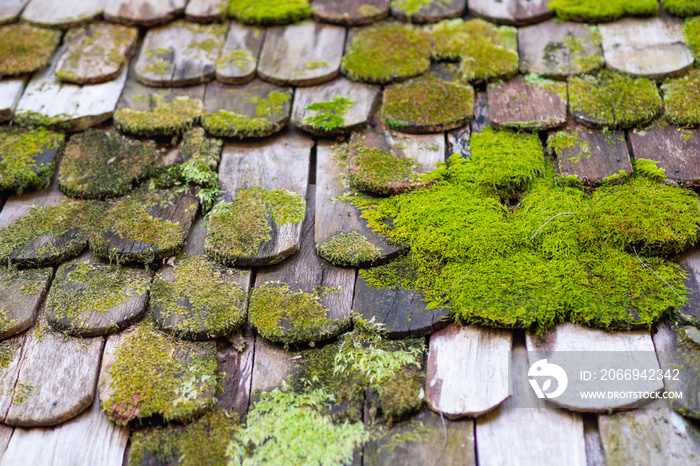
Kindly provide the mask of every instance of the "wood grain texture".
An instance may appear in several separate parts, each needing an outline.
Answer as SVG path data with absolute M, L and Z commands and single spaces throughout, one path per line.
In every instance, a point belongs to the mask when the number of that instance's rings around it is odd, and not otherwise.
M 22 94 L 25 85 L 25 81 L 21 79 L 15 79 L 11 80 L 4 80 L 0 81 L 0 122 L 11 120 L 16 106 Z
M 567 130 L 569 132 L 573 131 L 579 142 L 573 146 L 556 152 L 558 172 L 564 177 L 575 176 L 583 183 L 590 186 L 600 185 L 607 177 L 617 175 L 622 171 L 631 176 L 633 170 L 630 156 L 623 132 L 613 131 L 606 132 L 587 130 L 575 127 Z
M 581 68 L 590 68 L 592 64 L 585 66 L 581 59 L 594 56 L 602 58 L 603 51 L 598 38 L 597 42 L 591 26 L 579 23 L 554 21 L 548 21 L 541 24 L 520 28 L 518 32 L 518 45 L 520 60 L 520 67 L 523 72 L 538 73 L 548 77 L 562 78 L 588 69 L 581 70 Z M 566 43 L 572 39 L 583 45 L 583 53 L 578 53 L 570 48 Z M 494 4 L 491 0 L 483 0 Z
M 527 465 L 561 465 L 564 458 L 567 465 L 586 466 L 586 457 L 583 422 L 579 414 L 560 409 L 553 409 L 546 406 L 544 401 L 537 399 L 527 380 L 529 364 L 526 350 L 523 344 L 516 344 L 513 349 L 512 372 L 512 396 L 496 409 L 476 419 L 476 447 L 480 465 L 488 466 L 492 465 L 497 466 L 508 464 Z M 522 408 L 523 405 L 537 407 Z
M 445 19 L 461 17 L 466 8 L 467 0 L 442 0 L 440 1 L 432 1 L 420 7 L 419 11 L 414 13 L 405 11 L 396 5 L 397 1 L 392 1 L 390 10 L 392 15 L 402 21 L 406 22 L 423 24 L 424 23 L 434 23 Z
M 314 9 L 313 18 L 317 21 L 347 26 L 356 26 L 367 25 L 386 18 L 389 14 L 389 0 L 315 0 L 311 3 Z
M 54 271 L 50 268 L 26 270 L 18 273 L 1 266 L 0 271 L 0 310 L 2 310 L 2 317 L 0 327 L 0 339 L 5 339 L 25 331 L 33 325 L 37 317 L 41 303 L 46 293 Z
M 256 27 L 244 25 L 231 21 L 216 69 L 216 79 L 224 83 L 231 84 L 244 84 L 254 79 L 261 48 L 265 37 L 265 29 Z
M 446 156 L 448 159 L 451 155 L 456 153 L 461 155 L 466 158 L 470 158 L 471 156 L 470 144 L 471 128 L 469 124 L 463 128 L 457 129 L 446 133 Z
M 628 133 L 633 156 L 637 159 L 647 159 L 657 161 L 658 167 L 665 170 L 665 176 L 672 182 L 683 187 L 700 187 L 700 130 L 681 129 L 668 125 L 659 125 L 640 132 L 632 131 Z
M 602 38 L 602 43 L 606 67 L 615 69 L 635 75 L 645 76 L 659 81 L 665 78 L 681 75 L 692 66 L 694 59 L 692 52 L 685 44 L 682 29 L 684 23 L 681 19 L 668 16 L 656 18 L 627 18 L 608 24 L 601 24 L 599 28 Z
M 149 30 L 145 37 L 144 42 L 134 68 L 137 80 L 149 86 L 164 87 L 180 87 L 194 85 L 207 82 L 214 78 L 216 71 L 216 61 L 219 57 L 224 42 L 225 32 L 225 27 L 221 25 L 202 26 L 178 21 L 167 25 Z
M 21 365 L 22 356 L 25 351 L 25 342 L 28 337 L 28 333 L 23 333 L 2 342 L 2 348 L 7 358 L 7 363 L 4 368 L 0 368 L 0 419 L 4 420 L 11 406 L 16 383 Z
M 684 284 L 687 289 L 687 296 L 688 300 L 683 305 L 676 310 L 681 322 L 685 323 L 689 323 L 696 326 L 700 325 L 700 250 L 697 248 L 693 248 L 671 259 L 680 265 L 686 274 L 686 278 L 684 278 Z
M 255 348 L 255 338 L 253 330 L 250 326 L 246 325 L 237 332 L 228 338 L 228 342 L 217 344 L 217 364 L 218 372 L 221 376 L 220 382 L 221 392 L 217 394 L 217 407 L 237 413 L 244 422 L 250 402 Z
M 105 5 L 104 12 L 104 16 L 111 21 L 132 25 L 136 25 L 148 27 L 165 23 L 171 20 L 176 16 L 184 11 L 187 0 L 110 0 Z
M 468 4 L 470 13 L 474 15 L 495 23 L 519 26 L 536 23 L 547 19 L 553 15 L 553 11 L 548 8 L 548 0 L 503 0 L 499 1 L 489 0 L 470 0 Z
M 549 130 L 563 126 L 567 120 L 566 84 L 560 83 L 552 84 L 563 90 L 564 97 L 543 87 L 531 84 L 522 78 L 518 77 L 503 84 L 492 83 L 488 85 L 487 96 L 491 125 L 497 129 L 515 129 L 531 131 Z
M 116 78 L 105 83 L 88 86 L 79 86 L 72 84 L 63 84 L 56 80 L 54 73 L 59 57 L 66 51 L 65 43 L 52 58 L 46 68 L 34 74 L 18 103 L 15 112 L 15 118 L 23 113 L 36 113 L 43 117 L 55 118 L 63 122 L 69 131 L 79 131 L 101 123 L 111 118 L 125 84 L 127 71 L 125 67 Z
M 570 371 L 581 369 L 590 369 L 590 362 L 599 364 L 605 362 L 605 367 L 654 370 L 659 368 L 652 340 L 649 331 L 635 331 L 611 333 L 602 329 L 597 329 L 569 323 L 565 323 L 556 326 L 553 330 L 539 337 L 534 336 L 528 331 L 526 339 L 530 364 L 547 357 L 549 363 L 558 364 Z M 648 403 L 650 399 L 638 401 L 630 398 L 622 399 L 584 399 L 579 393 L 590 389 L 590 384 L 573 377 L 569 377 L 568 386 L 563 394 L 555 398 L 548 398 L 548 401 L 573 411 L 590 412 L 606 412 L 638 406 Z M 656 380 L 640 380 L 635 382 L 634 388 L 641 391 L 655 392 L 663 389 L 663 382 Z M 595 356 L 594 352 L 604 352 L 605 357 Z
M 587 466 L 606 466 L 604 450 L 597 422 L 597 416 L 592 414 L 583 415 L 584 427 L 584 434 L 586 453 L 586 458 Z
M 211 22 L 224 19 L 229 2 L 226 0 L 189 0 L 185 9 L 185 18 L 191 21 L 202 22 Z
M 44 26 L 66 29 L 78 24 L 88 22 L 100 15 L 108 1 L 106 0 L 31 0 L 24 9 L 21 16 L 24 21 Z
M 10 23 L 16 21 L 19 17 L 20 14 L 29 2 L 29 0 L 4 0 L 0 5 L 0 24 Z
M 512 331 L 469 326 L 464 328 L 459 324 L 453 324 L 448 327 L 430 336 L 430 340 L 426 376 L 426 402 L 431 409 L 452 419 L 467 416 L 479 416 L 493 409 L 509 397 L 511 390 L 509 377 L 511 363 Z
M 479 133 L 486 127 L 490 125 L 490 120 L 488 110 L 488 100 L 486 92 L 475 92 L 474 115 L 470 123 L 470 127 L 471 133 Z
M 55 72 L 57 78 L 61 81 L 80 85 L 102 83 L 118 77 L 124 65 L 133 53 L 134 43 L 138 37 L 138 29 L 123 26 L 100 23 L 96 23 L 85 29 L 78 29 L 68 32 L 64 41 L 68 44 L 66 49 L 57 63 Z
M 255 336 L 255 343 L 254 360 L 251 387 L 252 398 L 255 399 L 257 391 L 264 392 L 270 391 L 280 386 L 281 384 L 293 370 L 295 356 L 280 345 L 275 344 L 259 336 Z
M 11 426 L 0 425 L 0 462 L 1 462 L 6 452 L 9 443 L 14 432 L 14 428 L 10 427 Z
M 292 124 L 306 131 L 316 135 L 337 134 L 345 134 L 363 128 L 369 121 L 377 105 L 380 91 L 380 87 L 356 83 L 342 76 L 329 83 L 311 87 L 296 89 L 294 97 L 294 104 L 292 112 Z M 342 115 L 343 123 L 340 127 L 327 131 L 321 128 L 315 128 L 305 120 L 309 117 L 317 115 L 321 112 L 306 109 L 308 106 L 315 103 L 331 101 L 337 97 L 345 97 L 353 101 L 348 110 Z
M 1 464 L 5 466 L 21 466 L 29 464 L 39 464 L 49 466 L 69 466 L 82 465 L 121 466 L 129 436 L 129 429 L 115 425 L 101 411 L 98 398 L 95 398 L 91 408 L 72 420 L 54 428 L 15 429 Z
M 334 79 L 339 73 L 339 68 L 343 53 L 346 30 L 341 27 L 310 22 L 282 27 L 271 27 L 267 31 L 258 63 L 257 73 L 262 79 L 279 84 L 285 84 L 297 86 L 308 86 L 322 83 Z

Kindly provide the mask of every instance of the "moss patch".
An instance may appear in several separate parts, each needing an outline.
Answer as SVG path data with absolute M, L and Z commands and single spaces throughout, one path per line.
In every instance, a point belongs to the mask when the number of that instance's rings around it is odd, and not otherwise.
M 45 290 L 53 272 L 50 268 L 20 270 L 10 267 L 0 267 L 0 301 L 12 305 L 12 301 L 17 298 L 17 292 L 22 296 L 27 296 L 38 295 Z M 17 333 L 23 329 L 17 327 L 18 319 L 11 318 L 14 313 L 0 307 L 0 333 L 5 337 L 11 336 L 8 332 Z M 3 359 L 3 348 L 0 348 L 0 370 L 6 366 Z M 19 311 L 24 314 L 25 309 Z
M 149 303 L 151 315 L 161 327 L 179 336 L 189 338 L 212 338 L 229 334 L 245 322 L 247 295 L 234 279 L 243 272 L 226 268 L 212 262 L 200 255 L 179 260 L 175 265 L 172 281 L 167 281 L 160 276 L 156 277 L 152 286 Z
M 411 26 L 394 23 L 388 23 L 367 28 L 358 33 L 351 42 L 341 64 L 341 68 L 346 75 L 356 81 L 382 84 L 404 79 L 418 75 L 428 70 L 430 63 L 430 35 L 422 29 Z
M 699 16 L 694 18 L 690 18 L 685 20 L 683 28 L 684 37 L 686 45 L 692 50 L 696 58 L 700 57 L 700 20 Z
M 190 129 L 199 119 L 203 110 L 202 100 L 192 99 L 186 96 L 177 96 L 169 104 L 162 101 L 158 102 L 152 111 L 139 111 L 127 108 L 119 110 L 114 114 L 114 124 L 121 131 L 143 136 L 151 136 L 180 134 Z
M 458 19 L 442 21 L 431 27 L 433 42 L 432 56 L 439 60 L 460 60 L 459 73 L 464 81 L 476 81 L 510 77 L 516 74 L 519 68 L 519 58 L 517 50 L 517 29 L 507 26 L 497 27 L 492 24 L 480 19 L 465 21 Z
M 410 20 L 412 16 L 419 13 L 423 7 L 432 5 L 435 0 L 391 0 L 391 6 L 397 10 L 401 12 Z
M 382 253 L 381 249 L 373 244 L 364 236 L 356 231 L 348 233 L 339 233 L 329 240 L 315 245 L 318 254 L 333 264 L 343 266 L 355 266 L 371 264 L 381 258 Z
M 212 259 L 232 265 L 240 260 L 254 257 L 263 243 L 272 239 L 272 220 L 278 227 L 288 223 L 297 224 L 302 222 L 305 216 L 306 203 L 302 196 L 288 190 L 276 189 L 267 190 L 257 187 L 239 190 L 233 202 L 223 202 L 216 205 L 209 216 L 205 248 L 207 253 Z
M 73 136 L 68 142 L 58 175 L 59 188 L 67 194 L 74 197 L 94 199 L 122 195 L 131 190 L 135 182 L 145 178 L 152 166 L 157 162 L 161 155 L 154 142 L 133 140 L 115 133 L 91 129 Z
M 329 101 L 312 103 L 304 109 L 315 113 L 306 117 L 303 121 L 304 124 L 315 130 L 321 130 L 325 132 L 332 132 L 343 127 L 345 122 L 343 118 L 354 102 L 348 98 L 343 96 L 337 96 Z
M 700 1 L 696 0 L 660 0 L 661 4 L 666 11 L 675 16 L 684 17 L 688 17 L 700 15 Z
M 650 179 L 662 182 L 666 179 L 665 173 L 665 169 L 658 167 L 658 161 L 655 161 L 647 159 L 636 159 L 635 161 L 634 168 L 635 172 L 640 175 Z
M 659 7 L 658 0 L 609 0 L 604 2 L 600 2 L 595 0 L 551 0 L 548 5 L 555 13 L 558 18 L 564 20 L 591 22 L 603 22 L 614 21 L 624 16 L 654 16 L 658 14 Z
M 431 132 L 453 129 L 462 125 L 473 116 L 474 98 L 474 92 L 471 86 L 441 80 L 434 75 L 428 74 L 408 81 L 404 83 L 392 85 L 385 89 L 383 96 L 382 111 L 382 117 L 385 123 L 390 127 L 411 132 L 419 129 Z
M 232 137 L 245 138 L 249 137 L 258 138 L 267 136 L 273 133 L 277 126 L 265 118 L 253 117 L 224 110 L 220 110 L 214 113 L 205 113 L 202 120 L 202 126 L 211 134 L 218 137 Z
M 666 120 L 675 125 L 680 126 L 695 126 L 700 125 L 700 70 L 693 69 L 685 76 L 677 79 L 673 79 L 666 82 L 661 86 L 664 96 L 664 103 L 665 109 L 664 116 Z
M 307 0 L 230 0 L 228 9 L 229 16 L 245 24 L 261 24 L 265 25 L 286 24 L 297 22 L 309 17 L 313 10 Z
M 0 75 L 10 76 L 37 71 L 45 66 L 59 43 L 61 36 L 61 32 L 32 26 L 27 24 L 13 24 L 0 27 Z
M 605 61 L 603 56 L 599 51 L 602 45 L 602 36 L 596 26 L 589 26 L 585 38 L 581 38 L 569 32 L 564 40 L 560 42 L 548 42 L 544 48 L 543 60 L 548 67 L 561 70 L 570 74 L 589 73 L 603 67 Z M 588 54 L 586 50 L 587 43 L 589 43 L 594 52 L 593 54 Z
M 54 159 L 64 140 L 64 135 L 43 129 L 1 128 L 0 133 L 0 190 L 12 190 L 21 194 L 26 189 L 38 189 L 48 186 L 55 170 Z
M 569 94 L 571 110 L 577 118 L 594 125 L 623 128 L 635 127 L 649 121 L 661 113 L 663 109 L 663 103 L 656 86 L 653 82 L 645 78 L 635 78 L 609 70 L 603 70 L 596 77 L 586 75 L 569 78 Z

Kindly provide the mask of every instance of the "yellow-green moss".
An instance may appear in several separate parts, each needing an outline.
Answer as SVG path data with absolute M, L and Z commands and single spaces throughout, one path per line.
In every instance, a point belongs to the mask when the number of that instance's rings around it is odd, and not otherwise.
M 47 186 L 54 173 L 54 162 L 55 154 L 51 157 L 42 156 L 48 151 L 58 151 L 64 140 L 64 135 L 43 129 L 3 128 L 0 131 L 0 190 L 12 190 L 20 194 L 27 189 L 39 189 Z
M 683 30 L 685 42 L 692 51 L 696 58 L 700 57 L 700 17 L 695 17 L 686 19 L 683 26 Z
M 303 109 L 315 113 L 308 116 L 303 120 L 303 124 L 315 130 L 321 130 L 325 132 L 332 132 L 343 127 L 345 122 L 343 118 L 354 102 L 348 98 L 343 96 L 337 96 L 329 101 L 319 102 L 315 102 Z
M 10 76 L 37 71 L 45 66 L 59 43 L 61 36 L 61 32 L 32 26 L 27 24 L 13 24 L 0 27 L 0 75 Z
M 394 23 L 388 23 L 369 27 L 363 30 L 354 37 L 348 48 L 347 54 L 343 57 L 341 68 L 345 74 L 353 80 L 357 81 L 381 84 L 404 79 L 418 75 L 428 70 L 430 63 L 430 35 L 422 29 L 411 26 Z
M 397 10 L 401 12 L 410 20 L 412 16 L 420 12 L 423 7 L 428 6 L 433 4 L 435 0 L 391 0 L 391 6 Z
M 550 0 L 549 6 L 555 13 L 559 19 L 565 20 L 591 22 L 603 22 L 614 21 L 624 16 L 657 16 L 659 8 L 658 0 L 607 0 L 603 2 L 595 0 Z
M 0 267 L 0 300 L 7 300 L 8 297 L 15 296 L 18 290 L 20 296 L 27 296 L 38 295 L 45 291 L 48 282 L 53 273 L 52 268 L 32 269 L 27 269 L 21 270 L 11 267 L 3 267 Z M 7 310 L 0 308 L 0 335 L 12 329 L 16 332 L 23 329 L 15 328 L 19 319 L 9 317 L 14 314 Z M 4 367 L 3 356 L 2 351 L 6 351 L 8 347 L 0 347 L 0 369 Z
M 245 24 L 263 24 L 265 25 L 286 24 L 297 22 L 309 17 L 313 10 L 307 0 L 230 0 L 228 10 L 229 16 Z
M 663 182 L 666 178 L 665 173 L 665 169 L 658 167 L 658 161 L 655 161 L 647 159 L 640 159 L 635 159 L 634 166 L 635 173 L 636 173 L 647 178 Z
M 257 58 L 254 57 L 252 51 L 245 49 L 237 49 L 223 52 L 216 62 L 217 69 L 219 68 L 232 67 L 240 69 L 247 68 L 250 64 L 251 68 L 257 62 Z
M 685 17 L 695 16 L 700 15 L 700 1 L 696 0 L 661 0 L 661 4 L 666 11 L 674 16 Z
M 569 81 L 569 96 L 571 110 L 575 116 L 591 124 L 610 127 L 629 128 L 637 126 L 649 121 L 659 115 L 663 109 L 663 103 L 656 86 L 653 82 L 645 78 L 636 78 L 609 70 L 603 70 L 596 76 L 587 75 L 571 77 Z
M 663 84 L 661 88 L 664 95 L 664 103 L 665 109 L 664 116 L 666 120 L 675 125 L 680 126 L 695 126 L 700 125 L 700 70 L 692 69 L 686 76 L 676 79 L 669 80 Z
M 354 231 L 349 233 L 338 233 L 329 240 L 325 242 L 316 244 L 316 250 L 320 256 L 327 260 L 334 265 L 345 266 L 355 266 L 368 264 L 372 264 L 381 258 L 382 250 L 378 247 L 370 242 L 367 238 L 358 232 Z
M 121 343 L 114 353 L 114 361 L 109 370 L 111 394 L 103 401 L 102 408 L 113 421 L 123 425 L 135 418 L 144 419 L 157 414 L 167 421 L 174 420 L 190 420 L 213 403 L 213 397 L 217 384 L 217 367 L 215 346 L 214 342 L 185 342 L 160 332 L 147 323 L 138 325 L 130 332 L 121 336 Z
M 202 119 L 202 125 L 208 133 L 218 137 L 235 137 L 242 138 L 251 137 L 258 138 L 270 135 L 279 127 L 265 118 L 253 117 L 224 110 L 220 110 L 214 113 L 205 113 Z
M 25 127 L 43 127 L 50 128 L 56 131 L 68 131 L 72 129 L 72 116 L 68 114 L 63 113 L 52 116 L 48 116 L 39 112 L 31 111 L 24 111 L 15 113 L 13 120 L 17 125 Z
M 589 73 L 603 67 L 605 61 L 600 50 L 602 43 L 602 36 L 596 26 L 589 26 L 587 35 L 583 39 L 570 32 L 562 42 L 549 42 L 545 45 L 543 59 L 549 69 L 554 68 L 560 71 L 568 74 Z M 588 54 L 586 50 L 587 43 L 589 42 L 594 53 Z
M 17 338 L 12 340 L 7 340 L 0 343 L 0 371 L 4 370 L 11 364 L 15 357 L 16 351 L 21 347 L 21 343 Z
M 159 102 L 152 111 L 140 111 L 127 108 L 119 110 L 114 114 L 114 124 L 121 131 L 143 136 L 171 135 L 182 133 L 190 129 L 199 119 L 203 110 L 202 100 L 192 99 L 186 96 L 177 96 L 170 103 Z
M 212 262 L 202 256 L 195 256 L 180 260 L 175 264 L 172 281 L 166 280 L 159 276 L 154 280 L 150 295 L 150 312 L 155 321 L 166 330 L 184 338 L 213 338 L 231 333 L 245 322 L 247 295 L 235 280 L 241 271 L 226 268 Z
M 428 129 L 432 132 L 452 129 L 462 125 L 473 116 L 474 108 L 474 92 L 472 86 L 444 81 L 432 74 L 428 74 L 403 83 L 391 85 L 384 90 L 382 106 L 382 118 L 388 126 L 398 129 L 411 128 L 415 127 Z

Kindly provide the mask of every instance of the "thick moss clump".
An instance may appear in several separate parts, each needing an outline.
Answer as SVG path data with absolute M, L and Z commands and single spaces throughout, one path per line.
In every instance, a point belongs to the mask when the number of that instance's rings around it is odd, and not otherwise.
M 620 128 L 629 128 L 641 125 L 651 120 L 660 114 L 663 109 L 663 103 L 656 86 L 653 82 L 645 78 L 636 78 L 608 70 L 603 70 L 596 76 L 583 75 L 569 78 L 569 96 L 571 110 L 575 117 L 590 125 Z
M 662 85 L 665 109 L 664 116 L 666 120 L 675 125 L 680 126 L 696 126 L 700 124 L 700 70 L 695 69 L 690 71 L 687 75 L 681 78 L 669 80 Z
M 382 106 L 382 116 L 385 123 L 389 126 L 398 130 L 411 133 L 435 132 L 453 129 L 463 125 L 473 116 L 474 108 L 474 92 L 472 86 L 444 81 L 430 74 L 387 87 L 384 92 Z
M 358 232 L 354 231 L 350 233 L 339 233 L 329 240 L 322 243 L 316 244 L 316 250 L 318 254 L 333 264 L 341 266 L 358 266 L 362 264 L 371 264 L 381 258 L 382 252 L 380 248 L 373 244 L 364 236 Z
M 593 23 L 614 21 L 624 16 L 654 16 L 658 14 L 659 7 L 658 0 L 607 0 L 603 2 L 595 0 L 550 0 L 549 7 L 554 11 L 558 18 L 563 20 L 591 22 Z
M 665 169 L 658 167 L 658 161 L 655 161 L 647 159 L 636 159 L 634 163 L 634 169 L 637 174 L 646 178 L 662 182 L 666 179 L 665 173 Z
M 107 372 L 111 376 L 109 398 L 102 400 L 102 407 L 111 420 L 123 425 L 135 418 L 144 419 L 158 414 L 165 420 L 189 420 L 213 404 L 213 395 L 216 389 L 217 379 L 217 366 L 215 346 L 214 342 L 185 342 L 158 331 L 148 324 L 142 324 L 135 327 L 133 331 L 121 336 L 122 341 L 114 354 L 114 362 Z
M 300 290 L 295 292 L 287 284 L 279 282 L 266 282 L 255 288 L 251 296 L 249 311 L 249 321 L 263 337 L 269 340 L 286 344 L 311 343 L 326 339 L 338 333 L 348 322 L 334 321 L 328 318 L 329 309 L 322 303 L 322 298 L 328 294 L 339 293 L 338 289 L 319 287 L 308 293 Z
M 144 142 L 130 139 L 115 133 L 91 129 L 72 137 L 67 145 L 58 176 L 59 187 L 67 194 L 74 197 L 94 199 L 123 195 L 130 191 L 136 182 L 146 177 L 150 169 L 159 159 L 161 154 L 152 140 Z
M 430 53 L 431 47 L 429 34 L 422 29 L 411 26 L 394 23 L 388 23 L 367 28 L 358 33 L 351 42 L 341 64 L 341 69 L 347 76 L 356 81 L 383 84 L 419 75 L 428 70 L 430 65 Z
M 343 96 L 337 96 L 330 101 L 320 102 L 316 102 L 306 107 L 305 110 L 309 110 L 316 113 L 308 116 L 304 119 L 303 123 L 312 129 L 327 132 L 332 132 L 343 127 L 345 122 L 343 118 L 354 102 L 348 98 Z
M 205 247 L 208 257 L 232 266 L 241 259 L 248 259 L 254 257 L 263 243 L 272 239 L 272 221 L 278 227 L 288 224 L 296 225 L 302 222 L 305 216 L 306 203 L 303 197 L 293 192 L 282 189 L 271 189 L 267 190 L 257 187 L 239 190 L 233 202 L 224 202 L 217 204 L 209 215 Z
M 313 10 L 307 0 L 231 0 L 228 7 L 229 15 L 240 22 L 247 24 L 278 25 L 293 23 L 300 21 L 309 17 Z
M 0 133 L 0 190 L 13 190 L 20 194 L 25 190 L 42 188 L 48 185 L 53 175 L 55 167 L 54 159 L 64 140 L 64 135 L 43 129 L 1 128 Z
M 198 99 L 192 99 L 186 96 L 177 96 L 170 103 L 159 102 L 152 111 L 140 111 L 127 108 L 119 110 L 114 114 L 114 124 L 121 131 L 142 136 L 152 136 L 180 134 L 192 128 L 199 119 L 203 110 L 203 102 Z
M 14 24 L 0 27 L 0 76 L 10 76 L 37 71 L 45 66 L 59 43 L 62 34 L 58 31 L 35 27 L 27 24 Z
M 275 131 L 276 125 L 264 118 L 257 117 L 253 117 L 224 110 L 220 110 L 214 113 L 205 113 L 202 119 L 202 126 L 211 134 L 218 137 L 232 137 L 245 138 L 249 137 L 258 138 L 270 135 Z
M 492 24 L 480 19 L 465 21 L 458 19 L 443 21 L 431 27 L 433 42 L 432 57 L 439 60 L 460 60 L 459 74 L 466 81 L 477 81 L 511 77 L 517 73 L 519 68 L 519 58 L 517 50 L 517 29 L 507 26 L 497 27 Z
M 661 4 L 667 12 L 675 16 L 684 17 L 688 17 L 700 15 L 700 1 L 696 0 L 661 0 Z
M 194 339 L 213 338 L 230 334 L 245 322 L 247 295 L 234 279 L 243 272 L 226 268 L 212 262 L 200 255 L 183 259 L 175 263 L 172 280 L 167 280 L 162 276 L 157 276 L 152 285 L 149 307 L 152 317 L 161 327 L 181 337 Z
M 696 58 L 700 57 L 700 17 L 693 17 L 685 20 L 683 30 L 685 42 L 688 46 L 693 52 Z

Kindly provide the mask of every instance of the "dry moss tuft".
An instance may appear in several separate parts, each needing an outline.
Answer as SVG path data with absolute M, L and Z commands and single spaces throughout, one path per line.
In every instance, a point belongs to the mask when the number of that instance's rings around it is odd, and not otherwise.
M 203 110 L 203 102 L 198 99 L 192 99 L 186 96 L 177 96 L 170 103 L 159 102 L 152 111 L 139 111 L 127 108 L 119 110 L 114 114 L 114 124 L 121 131 L 142 136 L 152 136 L 180 134 L 192 128 L 199 119 Z
M 672 79 L 664 83 L 661 88 L 664 95 L 664 103 L 665 109 L 664 116 L 666 120 L 675 125 L 680 126 L 695 126 L 700 125 L 700 70 L 694 69 L 689 72 L 686 76 L 676 79 Z
M 13 24 L 0 27 L 0 76 L 10 76 L 37 71 L 45 66 L 59 43 L 61 36 L 61 32 L 32 26 L 27 24 Z
M 25 129 L 24 128 L 0 128 L 0 190 L 11 190 L 21 194 L 28 189 L 38 189 L 48 186 L 53 175 L 55 166 L 54 159 L 64 140 L 64 135 L 43 129 Z

